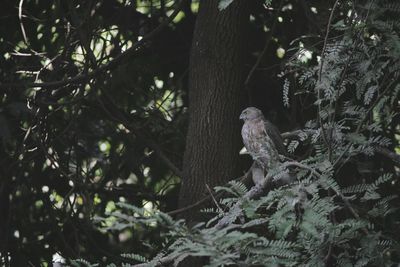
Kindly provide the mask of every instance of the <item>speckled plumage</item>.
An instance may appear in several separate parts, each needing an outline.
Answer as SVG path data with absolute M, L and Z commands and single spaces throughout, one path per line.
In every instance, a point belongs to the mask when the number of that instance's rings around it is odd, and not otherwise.
M 261 111 L 254 107 L 244 109 L 239 118 L 244 120 L 244 124 L 242 130 L 242 134 L 243 142 L 248 152 L 260 167 L 264 169 L 268 169 L 272 167 L 281 160 L 279 154 L 283 155 L 287 155 L 279 130 L 270 122 L 265 119 Z

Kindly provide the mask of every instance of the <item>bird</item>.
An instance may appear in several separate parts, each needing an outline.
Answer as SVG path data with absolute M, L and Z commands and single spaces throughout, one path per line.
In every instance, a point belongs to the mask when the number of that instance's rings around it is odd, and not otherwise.
M 256 184 L 261 182 L 264 178 L 265 172 L 276 167 L 287 154 L 287 151 L 280 133 L 277 127 L 265 118 L 261 110 L 254 107 L 248 107 L 243 110 L 239 118 L 244 121 L 241 133 L 244 145 L 247 151 L 252 157 L 255 162 L 255 165 L 252 172 L 253 174 L 253 182 Z

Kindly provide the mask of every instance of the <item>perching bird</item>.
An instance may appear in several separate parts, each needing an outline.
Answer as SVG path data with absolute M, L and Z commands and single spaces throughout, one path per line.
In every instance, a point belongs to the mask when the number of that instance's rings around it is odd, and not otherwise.
M 256 164 L 256 168 L 253 171 L 253 180 L 255 184 L 259 183 L 264 177 L 264 173 L 270 169 L 275 167 L 281 160 L 280 155 L 285 156 L 287 155 L 283 140 L 277 127 L 267 120 L 265 118 L 260 110 L 254 107 L 248 107 L 240 114 L 240 119 L 244 120 L 244 124 L 242 128 L 242 134 L 243 142 L 248 152 L 252 157 Z

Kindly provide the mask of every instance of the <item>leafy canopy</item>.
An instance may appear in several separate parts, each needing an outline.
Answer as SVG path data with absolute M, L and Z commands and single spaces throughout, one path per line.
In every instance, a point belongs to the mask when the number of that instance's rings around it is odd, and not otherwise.
M 389 133 L 398 130 L 398 125 L 392 123 L 396 120 L 400 89 L 400 25 L 396 18 L 400 13 L 400 7 L 385 1 L 369 1 L 357 6 L 343 4 L 332 9 L 331 13 L 340 12 L 348 14 L 330 22 L 320 51 L 315 47 L 306 47 L 300 39 L 292 44 L 298 48 L 287 62 L 285 70 L 281 75 L 285 80 L 283 88 L 283 100 L 286 106 L 298 100 L 311 102 L 315 113 L 314 119 L 308 120 L 302 129 L 287 135 L 288 152 L 306 151 L 306 156 L 298 160 L 289 159 L 276 170 L 271 170 L 261 188 L 248 188 L 240 182 L 232 181 L 228 185 L 217 187 L 216 191 L 224 192 L 215 209 L 207 209 L 203 211 L 214 215 L 211 219 L 190 228 L 182 221 L 176 221 L 163 212 L 148 213 L 133 206 L 125 206 L 127 212 L 134 212 L 133 216 L 121 218 L 112 227 L 149 227 L 155 224 L 162 226 L 165 246 L 152 260 L 132 255 L 136 260 L 144 262 L 145 266 L 157 266 L 173 262 L 174 267 L 187 257 L 207 257 L 207 266 L 249 265 L 272 266 L 323 266 L 333 263 L 339 266 L 390 266 L 398 261 L 399 253 L 397 228 L 399 223 L 398 208 L 398 192 L 389 189 L 396 184 L 397 169 L 383 164 L 370 168 L 371 160 L 378 159 L 381 152 L 398 145 L 393 143 Z M 272 182 L 289 169 L 297 175 L 296 180 L 289 184 L 282 185 Z M 220 9 L 226 8 L 232 1 L 220 1 Z M 398 160 L 397 154 L 382 161 Z M 358 171 L 352 172 L 346 170 L 350 166 Z M 111 212 L 110 216 L 119 216 Z

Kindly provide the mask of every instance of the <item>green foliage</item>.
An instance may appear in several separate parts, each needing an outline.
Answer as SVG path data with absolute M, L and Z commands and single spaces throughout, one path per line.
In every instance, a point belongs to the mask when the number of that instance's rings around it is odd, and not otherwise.
M 191 227 L 161 211 L 176 209 L 178 176 L 155 154 L 164 150 L 173 163 L 181 162 L 186 124 L 188 56 L 197 0 L 154 38 L 128 54 L 122 54 L 172 12 L 171 1 L 68 1 L 42 1 L 24 0 L 21 8 L 22 16 L 18 19 L 15 0 L 2 3 L 1 51 L 0 146 L 0 264 L 15 266 L 50 264 L 53 255 L 60 254 L 72 266 L 152 266 L 178 264 L 188 257 L 206 257 L 207 266 L 237 265 L 286 266 L 388 266 L 399 263 L 399 236 L 398 172 L 390 158 L 397 156 L 399 130 L 400 6 L 395 0 L 358 1 L 359 6 L 353 6 L 351 2 L 339 1 L 325 42 L 321 25 L 326 25 L 331 7 L 328 1 L 256 1 L 252 9 L 247 63 L 254 61 L 261 52 L 266 32 L 273 40 L 255 73 L 254 86 L 275 93 L 277 66 L 285 65 L 282 77 L 282 102 L 269 97 L 256 97 L 258 101 L 268 101 L 269 108 L 279 112 L 279 119 L 287 117 L 294 121 L 283 129 L 302 128 L 287 139 L 287 149 L 294 157 L 272 172 L 274 181 L 254 196 L 252 189 L 237 181 L 214 188 L 223 195 L 218 200 L 218 207 L 202 209 L 212 217 Z M 281 3 L 282 8 L 275 32 L 271 33 L 271 19 Z M 286 48 L 285 64 L 275 58 L 277 46 Z M 297 175 L 294 182 L 282 185 L 278 182 L 289 172 Z M 219 9 L 233 8 L 234 0 L 219 0 Z M 121 55 L 123 60 L 112 63 L 107 71 L 96 71 Z M 64 82 L 96 72 L 79 82 Z M 378 153 L 381 149 L 391 152 L 390 157 Z M 32 82 L 51 83 L 37 88 Z M 25 28 L 26 37 L 21 32 L 21 25 Z
M 325 266 L 329 265 L 346 266 L 390 266 L 398 261 L 398 235 L 394 235 L 399 223 L 398 216 L 393 216 L 398 209 L 397 194 L 386 189 L 398 183 L 395 179 L 396 170 L 392 167 L 369 168 L 368 164 L 378 158 L 376 147 L 393 148 L 393 139 L 388 137 L 388 132 L 395 130 L 392 122 L 398 114 L 393 111 L 398 103 L 400 87 L 400 75 L 399 24 L 387 14 L 393 12 L 400 16 L 400 10 L 388 5 L 386 1 L 372 1 L 355 8 L 349 6 L 349 16 L 335 22 L 329 30 L 329 37 L 321 49 L 322 56 L 317 60 L 315 52 L 312 60 L 305 62 L 298 56 L 307 48 L 302 48 L 287 63 L 288 73 L 301 87 L 295 99 L 289 99 L 289 77 L 284 81 L 283 94 L 285 106 L 289 107 L 289 101 L 313 101 L 315 118 L 306 122 L 304 130 L 298 132 L 297 136 L 288 141 L 288 151 L 293 153 L 305 146 L 309 147 L 308 157 L 300 161 L 288 160 L 277 170 L 271 171 L 269 179 L 279 180 L 280 175 L 288 170 L 297 174 L 297 179 L 289 184 L 264 189 L 263 194 L 250 198 L 251 190 L 241 183 L 234 181 L 225 186 L 216 186 L 216 191 L 226 193 L 219 203 L 221 209 L 213 211 L 218 213 L 211 219 L 190 229 L 183 223 L 164 222 L 158 213 L 150 217 L 170 229 L 166 234 L 168 243 L 164 248 L 162 256 L 149 262 L 156 265 L 160 262 L 178 264 L 187 257 L 205 257 L 208 263 L 204 266 Z M 350 179 L 343 169 L 351 167 L 357 170 Z M 225 8 L 232 1 L 220 1 L 220 9 Z M 142 219 L 131 217 L 137 224 Z M 224 221 L 223 227 L 218 223 Z
M 226 9 L 234 0 L 220 0 L 218 6 L 220 10 Z
M 100 265 L 98 264 L 93 264 L 88 261 L 87 261 L 83 259 L 75 259 L 77 260 L 72 260 L 70 264 L 72 265 L 70 266 L 79 267 L 96 267 Z
M 0 21 L 0 65 L 0 188 L 0 266 L 41 266 L 42 262 L 51 264 L 53 255 L 57 253 L 64 258 L 80 257 L 92 262 L 109 256 L 119 267 L 118 258 L 110 256 L 127 252 L 128 245 L 138 248 L 138 254 L 147 251 L 146 241 L 157 243 L 158 234 L 156 230 L 143 237 L 127 229 L 120 235 L 115 232 L 104 232 L 92 227 L 92 217 L 105 215 L 105 211 L 121 209 L 114 203 L 123 202 L 155 207 L 174 209 L 179 179 L 166 164 L 159 160 L 154 148 L 171 153 L 168 157 L 175 165 L 180 162 L 184 144 L 183 134 L 185 127 L 185 81 L 190 40 L 182 41 L 181 37 L 191 38 L 186 32 L 192 25 L 185 19 L 169 24 L 153 43 L 151 51 L 147 45 L 123 55 L 122 60 L 88 79 L 77 82 L 64 82 L 98 70 L 111 62 L 159 24 L 173 8 L 169 5 L 162 8 L 159 1 L 46 1 L 26 0 L 19 3 L 12 1 L 2 1 Z M 55 82 L 61 85 L 37 87 L 29 84 Z M 26 41 L 22 33 L 21 26 L 25 29 Z
M 231 4 L 235 1 L 233 0 L 219 0 L 218 7 L 220 11 L 221 9 L 221 11 L 225 9 Z M 265 5 L 270 5 L 272 1 L 273 0 L 265 0 Z

